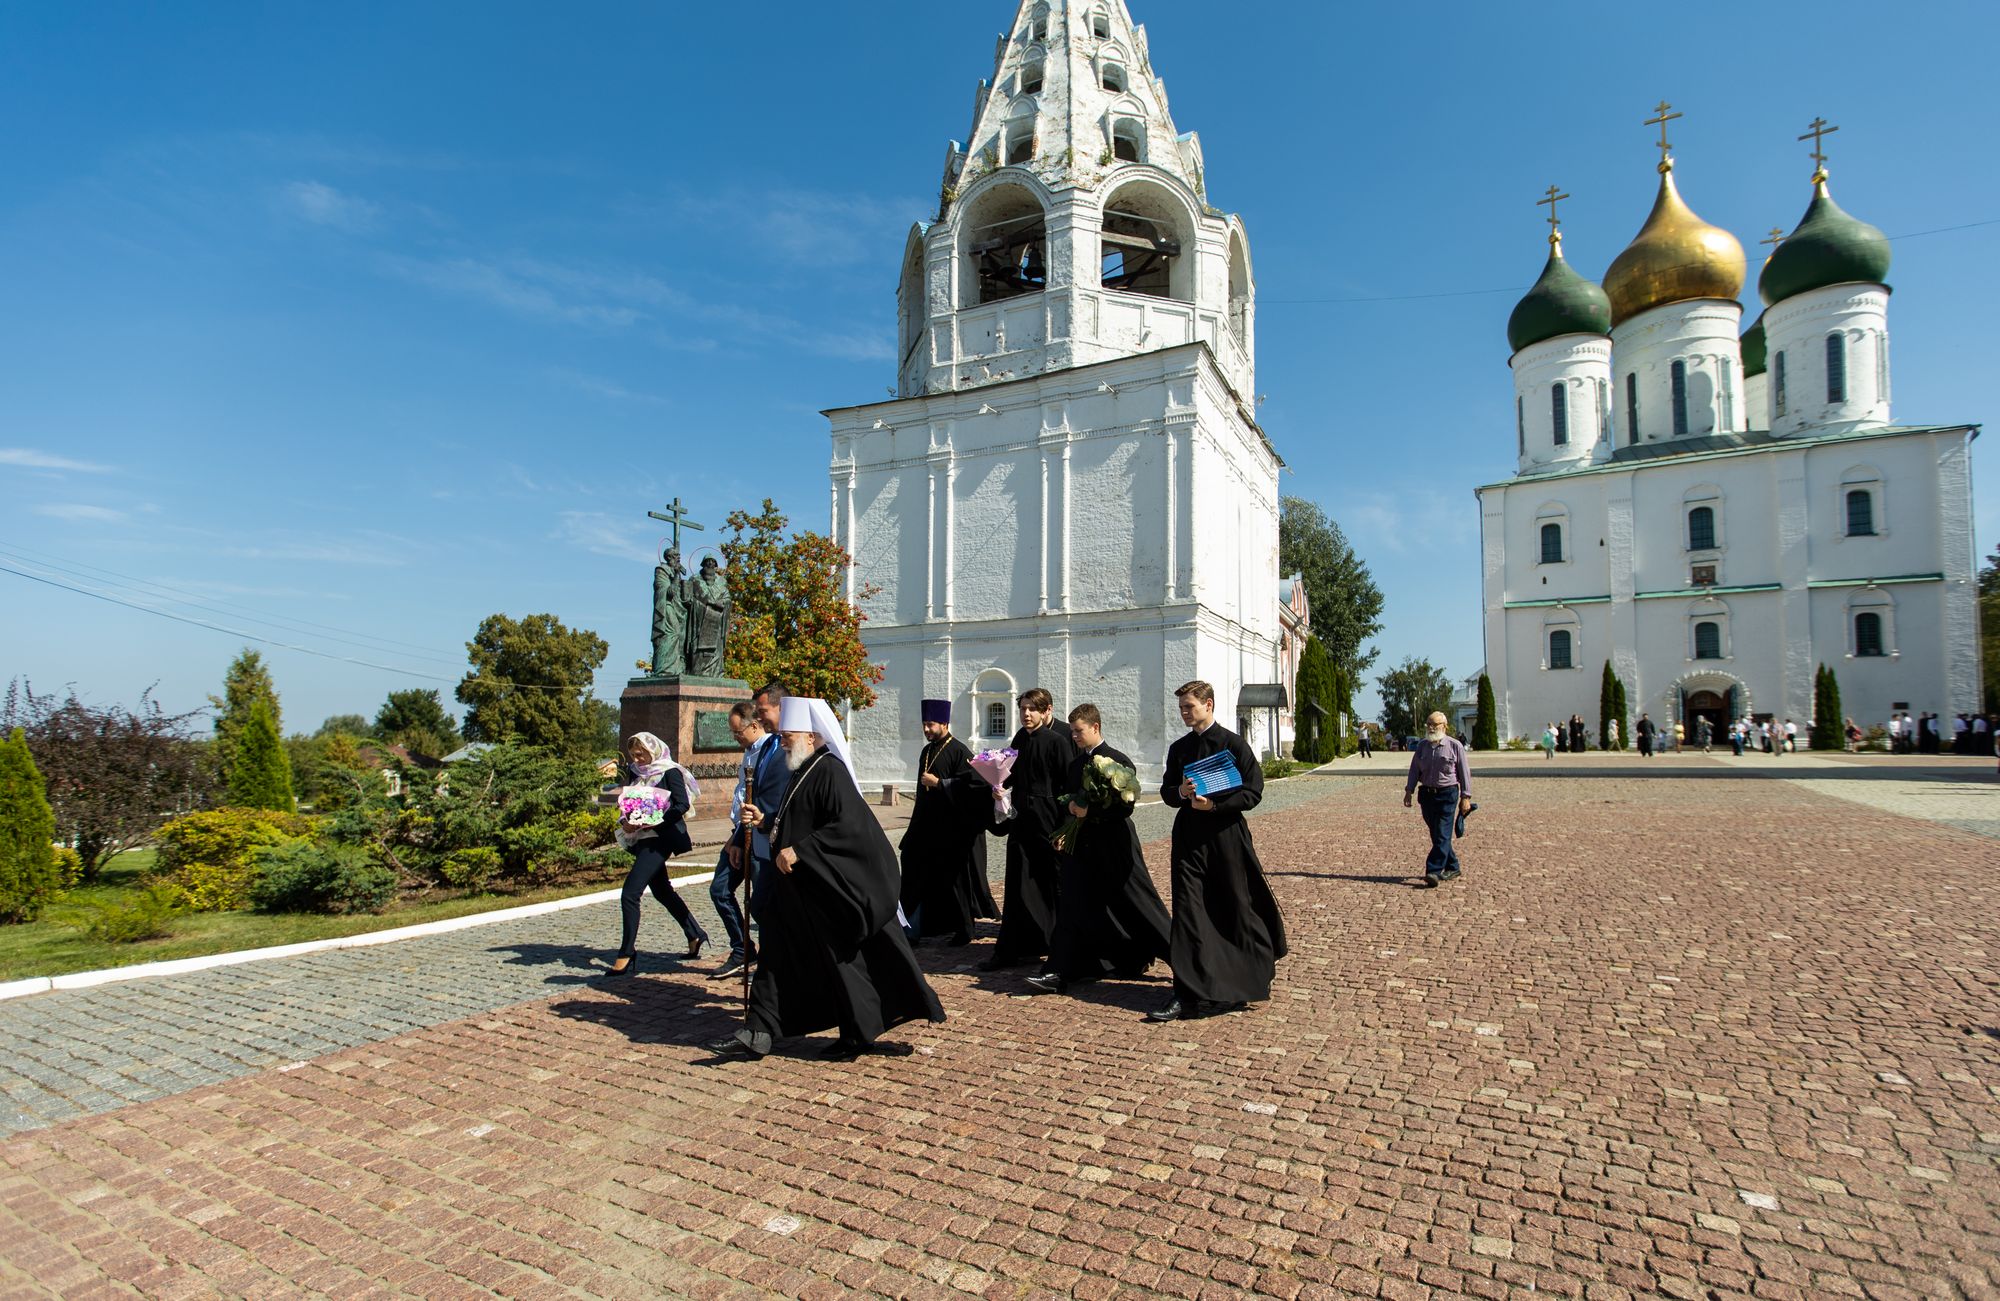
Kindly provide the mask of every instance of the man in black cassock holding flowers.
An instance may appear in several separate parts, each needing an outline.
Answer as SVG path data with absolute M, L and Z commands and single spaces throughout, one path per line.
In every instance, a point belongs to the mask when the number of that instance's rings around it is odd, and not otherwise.
M 1192 730 L 1169 747 L 1162 787 L 1162 800 L 1177 811 L 1172 833 L 1171 876 L 1173 907 L 1170 961 L 1174 974 L 1175 1000 L 1147 1015 L 1160 1022 L 1243 1009 L 1250 1002 L 1268 998 L 1277 960 L 1287 954 L 1282 918 L 1263 875 L 1244 815 L 1262 800 L 1262 765 L 1241 737 L 1215 723 L 1213 686 L 1197 679 L 1176 691 L 1181 717 Z M 1204 798 L 1184 776 L 1188 764 L 1228 750 L 1243 785 Z
M 993 953 L 980 967 L 988 971 L 1040 961 L 1048 953 L 1058 908 L 1060 869 L 1051 839 L 1064 817 L 1060 796 L 1075 749 L 1066 733 L 1053 724 L 1053 699 L 1045 689 L 1033 687 L 1016 698 L 1022 722 L 1010 745 L 1018 754 L 1005 786 L 1011 794 L 1014 817 L 994 827 L 996 834 L 1005 833 L 1008 842 L 1001 928 Z
M 900 844 L 902 872 L 901 901 L 913 942 L 932 935 L 948 935 L 953 946 L 970 943 L 973 920 L 999 916 L 988 880 L 985 832 L 991 824 L 993 800 L 990 786 L 972 769 L 970 749 L 950 733 L 951 702 L 927 698 L 921 702 L 922 727 L 927 740 L 919 756 L 917 781 L 910 821 Z
M 1132 818 L 1137 792 L 1136 767 L 1126 755 L 1103 742 L 1100 710 L 1087 702 L 1069 712 L 1070 734 L 1078 752 L 1067 773 L 1068 812 L 1075 824 L 1073 836 L 1062 853 L 1061 901 L 1045 972 L 1027 979 L 1031 986 L 1044 993 L 1064 993 L 1070 986 L 1111 976 L 1130 978 L 1143 975 L 1154 961 L 1168 958 L 1170 919 L 1147 870 Z M 1102 803 L 1091 801 L 1091 786 L 1106 789 L 1110 782 L 1092 782 L 1087 775 L 1101 760 L 1127 771 L 1118 775 L 1130 782 L 1129 799 L 1113 789 Z
M 885 1029 L 919 1018 L 941 1023 L 946 1017 L 914 956 L 898 917 L 899 876 L 894 851 L 864 800 L 848 763 L 841 726 L 824 701 L 787 696 L 781 705 L 780 739 L 792 778 L 770 829 L 774 858 L 761 925 L 760 948 L 743 1031 L 709 1045 L 720 1056 L 762 1058 L 778 1039 L 838 1027 L 841 1036 L 826 1055 L 848 1059 L 873 1050 Z M 763 819 L 747 804 L 741 816 L 751 826 Z

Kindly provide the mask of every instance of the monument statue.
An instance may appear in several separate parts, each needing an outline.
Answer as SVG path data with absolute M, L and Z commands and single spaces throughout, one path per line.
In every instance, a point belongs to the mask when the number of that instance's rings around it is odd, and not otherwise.
M 731 599 L 726 578 L 715 557 L 709 556 L 702 560 L 700 572 L 686 583 L 689 630 L 688 672 L 694 676 L 721 677 L 725 675 L 725 652 L 731 616 Z
M 680 554 L 676 546 L 668 546 L 655 570 L 652 629 L 653 650 L 651 672 L 653 676 L 676 676 L 687 672 L 689 614 L 686 589 L 687 581 L 682 572 Z

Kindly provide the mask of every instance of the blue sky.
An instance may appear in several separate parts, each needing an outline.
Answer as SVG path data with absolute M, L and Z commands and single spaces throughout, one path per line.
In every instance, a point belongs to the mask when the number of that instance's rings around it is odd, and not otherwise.
M 877 400 L 893 382 L 894 287 L 904 231 L 933 210 L 945 143 L 968 130 L 972 94 L 1014 9 L 1004 0 L 773 6 L 448 4 L 258 5 L 8 5 L 0 24 L 0 564 L 384 668 L 266 647 L 293 731 L 346 711 L 371 714 L 391 688 L 456 683 L 466 640 L 486 613 L 550 611 L 611 641 L 599 689 L 610 699 L 645 648 L 654 507 L 678 493 L 706 523 L 769 494 L 800 524 L 825 528 L 828 440 L 820 409 Z M 1474 486 L 1512 472 L 1514 440 L 1504 320 L 1545 256 L 1538 195 L 1561 183 L 1569 259 L 1594 278 L 1640 226 L 1654 194 L 1649 106 L 1671 99 L 1682 194 L 1747 245 L 1804 211 L 1811 165 L 1795 136 L 1824 114 L 1836 197 L 1894 237 L 1896 418 L 1913 423 L 1987 421 L 1999 277 L 2000 181 L 1985 163 L 1992 6 L 1825 3 L 1764 21 L 1758 8 L 1601 6 L 1557 20 L 1544 8 L 1133 1 L 1181 129 L 1202 133 L 1212 201 L 1245 218 L 1258 274 L 1261 419 L 1290 466 L 1282 490 L 1321 501 L 1347 529 L 1387 594 L 1382 663 L 1419 653 L 1463 675 L 1481 664 Z M 152 682 L 170 709 L 200 705 L 243 640 L 0 573 L 0 675 L 128 703 Z M 1974 445 L 1981 554 L 2000 540 L 2000 464 L 1990 435 Z

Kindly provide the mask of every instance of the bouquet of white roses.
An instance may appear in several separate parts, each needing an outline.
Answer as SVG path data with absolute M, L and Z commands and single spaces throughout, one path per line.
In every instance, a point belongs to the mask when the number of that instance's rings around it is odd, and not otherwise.
M 1081 791 L 1068 797 L 1064 804 L 1080 804 L 1089 810 L 1135 805 L 1139 792 L 1139 781 L 1135 770 L 1118 763 L 1107 755 L 1096 755 L 1084 766 Z M 1084 817 L 1072 815 L 1051 839 L 1058 852 L 1070 852 L 1084 822 Z

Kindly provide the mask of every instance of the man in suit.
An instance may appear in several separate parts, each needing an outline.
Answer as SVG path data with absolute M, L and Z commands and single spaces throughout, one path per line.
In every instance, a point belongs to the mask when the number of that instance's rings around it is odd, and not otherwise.
M 751 771 L 754 775 L 754 799 L 740 812 L 741 824 L 751 828 L 752 864 L 749 882 L 751 919 L 762 926 L 764 899 L 775 869 L 768 831 L 769 824 L 782 806 L 792 777 L 778 733 L 781 707 L 786 694 L 780 683 L 772 680 L 752 695 L 752 706 L 765 734 L 749 751 Z

